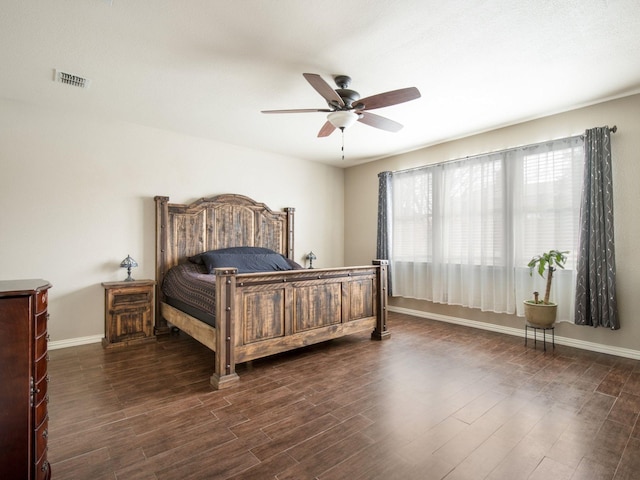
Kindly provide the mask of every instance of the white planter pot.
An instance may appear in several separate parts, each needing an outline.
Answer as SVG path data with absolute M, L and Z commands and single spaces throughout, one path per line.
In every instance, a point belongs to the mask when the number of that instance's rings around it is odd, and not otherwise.
M 557 309 L 557 304 L 552 303 L 548 304 L 536 304 L 531 301 L 524 301 L 524 305 L 525 321 L 532 326 L 542 328 L 549 328 L 554 325 L 556 319 Z

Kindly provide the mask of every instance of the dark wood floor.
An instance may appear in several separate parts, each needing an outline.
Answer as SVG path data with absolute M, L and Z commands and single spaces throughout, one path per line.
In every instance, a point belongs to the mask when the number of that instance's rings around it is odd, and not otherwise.
M 392 313 L 389 323 L 392 339 L 382 342 L 370 341 L 367 335 L 357 335 L 240 366 L 240 386 L 227 391 L 212 391 L 208 383 L 213 354 L 183 334 L 164 338 L 153 344 L 105 350 L 98 344 L 51 351 L 50 421 L 49 454 L 55 480 L 152 479 L 320 479 L 324 480 L 495 479 L 640 479 L 640 362 L 559 346 L 553 351 L 524 347 L 522 339 Z

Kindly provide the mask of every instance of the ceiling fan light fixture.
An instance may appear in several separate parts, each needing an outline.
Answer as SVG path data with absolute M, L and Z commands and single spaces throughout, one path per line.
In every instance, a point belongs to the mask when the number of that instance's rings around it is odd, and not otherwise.
M 349 127 L 355 123 L 358 119 L 359 115 L 352 111 L 336 111 L 328 114 L 327 119 L 333 126 L 340 129 L 344 129 Z

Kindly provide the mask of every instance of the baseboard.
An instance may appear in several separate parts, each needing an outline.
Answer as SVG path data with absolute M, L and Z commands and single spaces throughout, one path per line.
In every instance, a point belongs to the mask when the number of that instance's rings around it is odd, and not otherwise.
M 524 329 L 509 327 L 483 322 L 445 315 L 426 312 L 401 307 L 387 306 L 389 311 L 411 315 L 417 317 L 430 319 L 438 321 L 466 326 L 515 336 L 524 337 Z M 556 335 L 555 342 L 561 345 L 633 359 L 640 360 L 640 351 L 618 347 L 564 337 Z M 48 349 L 52 350 L 101 342 L 103 337 L 102 335 L 89 336 L 49 342 Z
M 498 325 L 461 318 L 409 309 L 401 307 L 387 306 L 389 311 L 395 312 L 438 321 L 466 326 L 515 336 L 524 337 L 524 328 L 520 329 Z M 555 343 L 576 348 L 628 358 L 640 360 L 640 351 L 580 340 L 555 335 Z
M 99 343 L 102 341 L 103 335 L 92 335 L 94 336 L 79 337 L 70 339 L 55 341 L 50 341 L 48 344 L 48 350 L 52 350 L 95 343 Z

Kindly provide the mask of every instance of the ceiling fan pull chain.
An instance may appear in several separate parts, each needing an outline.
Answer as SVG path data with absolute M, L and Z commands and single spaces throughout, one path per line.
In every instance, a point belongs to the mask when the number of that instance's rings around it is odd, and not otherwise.
M 344 127 L 340 127 L 342 138 L 342 144 L 341 148 L 342 154 L 342 161 L 344 161 Z

